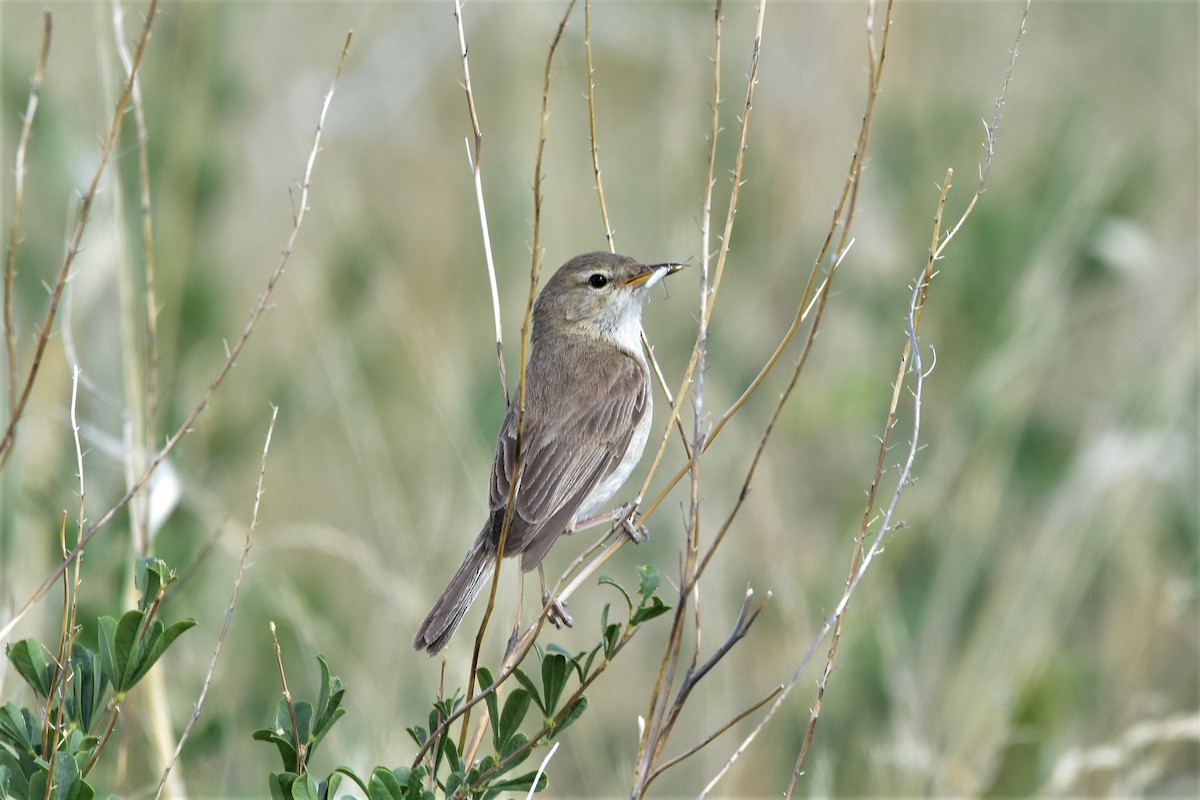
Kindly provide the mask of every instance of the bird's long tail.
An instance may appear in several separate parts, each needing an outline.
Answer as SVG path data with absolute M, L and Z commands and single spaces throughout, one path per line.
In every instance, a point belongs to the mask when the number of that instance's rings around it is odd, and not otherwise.
M 460 624 L 465 614 L 494 570 L 496 549 L 486 531 L 478 538 L 418 629 L 412 643 L 416 651 L 424 650 L 431 656 L 438 654 L 445 647 Z

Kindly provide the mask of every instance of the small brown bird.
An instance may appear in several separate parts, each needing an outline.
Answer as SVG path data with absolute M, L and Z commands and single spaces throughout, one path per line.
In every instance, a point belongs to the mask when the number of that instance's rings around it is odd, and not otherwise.
M 561 267 L 548 281 L 534 305 L 531 347 L 525 377 L 521 470 L 503 556 L 519 556 L 525 573 L 538 567 L 558 537 L 595 514 L 622 485 L 640 459 L 650 431 L 652 402 L 648 367 L 641 346 L 641 310 L 650 286 L 683 267 L 675 263 L 644 265 L 624 256 L 600 252 L 576 256 Z M 488 519 L 466 557 L 415 634 L 412 647 L 436 655 L 446 645 L 493 571 L 516 461 L 517 401 L 512 401 L 503 421 L 491 471 Z

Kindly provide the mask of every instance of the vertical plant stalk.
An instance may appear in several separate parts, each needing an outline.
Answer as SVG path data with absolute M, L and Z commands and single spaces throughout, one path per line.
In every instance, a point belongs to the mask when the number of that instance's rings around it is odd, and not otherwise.
M 1030 6 L 1027 1 L 990 124 L 985 123 L 985 159 L 980 168 L 980 182 L 966 209 L 949 231 L 942 235 L 942 216 L 952 177 L 951 169 L 940 188 L 929 255 L 924 269 L 912 288 L 905 342 L 881 441 L 880 450 L 851 559 L 851 568 L 842 597 L 766 714 L 751 731 L 705 788 L 706 795 L 729 770 L 779 709 L 826 635 L 833 634 L 810 718 L 787 791 L 788 798 L 793 794 L 813 735 L 833 662 L 844 616 L 850 600 L 874 559 L 882 550 L 887 537 L 898 525 L 893 521 L 900 497 L 911 481 L 913 464 L 918 451 L 923 382 L 927 373 L 922 362 L 916 334 L 936 262 L 942 257 L 945 248 L 973 210 L 984 189 L 984 181 L 990 169 L 999 117 L 1025 28 Z M 907 457 L 901 468 L 892 497 L 869 547 L 864 546 L 890 443 L 890 435 L 896 423 L 900 396 L 912 364 L 913 426 Z M 881 73 L 891 15 L 889 2 L 878 66 L 871 69 L 871 81 L 876 84 Z M 868 17 L 868 31 L 874 16 L 871 12 Z M 876 53 L 872 41 L 870 54 Z
M 534 208 L 529 289 L 520 334 L 520 372 L 518 384 L 514 463 L 512 477 L 501 527 L 488 599 L 474 642 L 466 696 L 467 703 L 474 697 L 476 675 L 483 638 L 495 605 L 505 548 L 515 504 L 515 498 L 523 470 L 523 446 L 526 381 L 525 370 L 528 361 L 532 315 L 542 261 L 542 255 L 539 236 L 543 195 L 541 187 L 543 158 L 549 119 L 549 96 L 554 56 L 577 0 L 570 0 L 549 46 L 543 78 L 538 147 L 536 151 L 533 186 Z M 472 754 L 464 751 L 470 719 L 469 711 L 464 715 L 459 740 L 459 752 L 468 757 Z M 480 727 L 486 726 L 486 715 Z
M 148 146 L 149 137 L 139 76 L 133 70 L 133 60 L 123 35 L 124 9 L 120 2 L 114 2 L 113 18 L 116 51 L 132 87 L 130 96 L 136 132 L 139 180 L 139 203 L 142 233 L 144 294 L 144 341 L 141 348 L 136 346 L 133 328 L 139 316 L 130 307 L 124 324 L 128 331 L 125 357 L 127 380 L 127 403 L 130 410 L 125 456 L 127 484 L 143 471 L 155 436 L 158 401 L 157 299 L 155 254 Z M 142 558 L 150 553 L 149 492 L 141 492 L 131 500 L 135 555 Z
M 750 613 L 746 604 L 731 634 L 702 668 L 699 664 L 700 648 L 698 633 L 700 621 L 698 604 L 692 610 L 693 629 L 697 634 L 690 663 L 677 683 L 689 605 L 698 599 L 697 557 L 700 531 L 699 460 L 708 439 L 703 430 L 703 373 L 706 363 L 707 331 L 729 251 L 741 188 L 761 50 L 766 2 L 759 0 L 750 69 L 743 108 L 726 218 L 710 282 L 709 265 L 711 253 L 711 194 L 715 169 L 716 135 L 719 131 L 719 90 L 721 6 L 714 7 L 714 79 L 713 120 L 710 132 L 710 161 L 706 171 L 705 215 L 702 219 L 702 246 L 705 258 L 699 299 L 700 325 L 681 391 L 691 382 L 694 417 L 692 451 L 685 470 L 692 473 L 690 514 L 679 599 L 655 684 L 650 696 L 642 727 L 630 797 L 641 797 L 659 772 L 657 768 L 667 741 L 692 688 L 746 633 L 763 606 Z M 663 454 L 664 436 L 652 468 L 657 467 Z
M 14 161 L 14 190 L 13 217 L 9 231 L 8 250 L 5 261 L 3 311 L 3 318 L 7 365 L 8 385 L 7 408 L 10 414 L 17 404 L 17 364 L 15 323 L 13 317 L 13 301 L 17 254 L 21 239 L 20 232 L 24 207 L 24 193 L 26 170 L 25 160 L 34 120 L 39 103 L 40 92 L 47 66 L 51 41 L 52 21 L 50 11 L 43 11 L 42 43 L 18 140 Z M 0 458 L 0 468 L 5 461 Z
M 468 159 L 473 179 L 480 222 L 490 287 L 495 330 L 497 358 L 502 391 L 506 408 L 510 399 L 507 382 L 503 345 L 503 336 L 499 298 L 494 260 L 483 192 L 481 165 L 483 136 L 475 104 L 470 75 L 467 44 L 462 16 L 462 0 L 455 0 L 454 14 L 459 40 L 463 71 L 463 86 L 465 92 L 473 137 L 473 149 L 469 139 L 467 143 Z
M 142 250 L 142 260 L 139 264 L 129 243 L 129 226 L 125 215 L 124 186 L 119 170 L 109 174 L 107 204 L 113 216 L 118 257 L 117 280 L 119 298 L 124 404 L 121 457 L 126 488 L 144 471 L 151 454 L 155 433 L 153 423 L 157 401 L 156 308 L 157 304 L 154 275 L 154 247 L 146 124 L 140 76 L 132 71 L 132 56 L 125 40 L 125 10 L 120 0 L 112 1 L 112 21 L 115 50 L 125 79 L 131 82 L 130 103 L 137 142 Z M 151 756 L 158 770 L 166 766 L 174 744 L 165 675 L 157 669 L 144 678 L 142 716 L 146 724 Z M 131 568 L 151 553 L 150 504 L 151 488 L 149 484 L 133 495 L 129 503 Z M 187 792 L 179 772 L 175 772 L 168 796 L 185 796 Z M 125 582 L 126 603 L 134 602 L 133 580 Z M 127 746 L 127 737 L 122 737 L 122 750 Z
M 602 183 L 598 152 L 598 142 L 596 132 L 596 115 L 594 70 L 591 43 L 591 0 L 584 0 L 584 43 L 587 73 L 587 93 L 590 149 L 594 179 L 594 184 L 597 195 L 600 216 L 604 230 L 609 253 L 615 253 L 615 244 L 606 206 Z
M 81 579 L 81 560 L 76 560 L 72 576 L 63 575 L 63 611 L 60 640 L 55 672 L 46 700 L 42 744 L 43 757 L 48 752 L 46 800 L 54 795 L 54 768 L 61 744 L 65 737 L 63 721 L 67 700 L 68 684 L 72 677 L 71 659 L 77 631 L 78 596 Z M 82 535 L 85 518 L 85 487 L 83 465 L 83 456 L 77 412 L 78 390 L 80 371 L 78 365 L 73 365 L 70 410 L 70 420 L 77 466 L 78 492 L 77 535 Z M 59 532 L 60 550 L 65 556 L 66 550 L 66 515 L 64 512 Z M 54 721 L 51 726 L 52 706 Z
M 598 152 L 598 141 L 596 127 L 596 114 L 594 70 L 591 42 L 591 33 L 590 0 L 585 0 L 584 7 L 584 43 L 587 72 L 587 92 L 590 152 L 599 212 L 609 253 L 615 253 L 614 232 L 610 224 L 603 187 Z M 668 404 L 673 407 L 675 403 L 675 398 L 643 330 L 640 335 L 641 345 L 648 364 L 665 396 Z M 690 455 L 687 435 L 683 428 L 682 423 L 677 421 L 683 445 Z M 641 501 L 641 494 L 633 502 L 635 508 Z
M 731 202 L 719 250 L 717 277 L 710 284 L 704 313 L 710 318 L 715 301 L 736 213 L 737 198 L 740 192 L 754 88 L 757 80 L 758 50 L 761 43 L 761 29 L 765 7 L 765 0 L 759 4 L 754 48 L 752 52 L 751 77 L 748 83 L 746 101 L 740 121 L 739 149 L 732 175 Z M 638 512 L 633 524 L 640 525 L 659 507 L 667 495 L 690 470 L 692 455 L 688 453 L 688 459 L 653 499 L 645 506 L 641 507 L 641 500 L 658 470 L 664 457 L 670 427 L 678 425 L 681 403 L 672 403 L 671 413 L 650 466 L 637 495 Z M 617 537 L 602 553 L 573 577 L 565 576 L 559 585 L 566 584 L 557 595 L 565 600 L 584 583 L 626 543 L 628 537 Z M 682 378 L 677 395 L 681 395 L 691 383 L 699 356 L 699 343 L 696 344 Z M 704 451 L 711 444 L 721 425 L 717 425 L 704 436 Z M 723 419 L 732 413 L 727 411 Z
M 825 664 L 804 736 L 785 796 L 790 798 L 793 794 L 815 731 L 826 687 L 833 670 L 833 664 L 845 617 L 845 605 L 852 590 L 851 583 L 857 584 L 871 559 L 880 551 L 885 537 L 893 528 L 892 520 L 902 492 L 909 483 L 918 447 L 921 415 L 923 384 L 927 372 L 923 366 L 917 334 L 930 283 L 936 273 L 935 268 L 946 247 L 972 213 L 984 190 L 995 152 L 995 141 L 1002 109 L 1026 27 L 1031 3 L 1027 0 L 1021 17 L 1009 60 L 994 107 L 990 123 L 985 122 L 985 157 L 979 168 L 979 182 L 965 209 L 951 228 L 942 235 L 942 222 L 954 171 L 949 168 L 941 186 L 932 229 L 932 239 L 925 267 L 913 288 L 907 319 L 907 336 L 883 434 L 877 463 L 855 544 L 846 591 L 833 630 Z M 901 387 L 911 359 L 913 379 L 913 429 L 910 436 L 908 456 L 871 548 L 864 556 L 862 550 L 874 509 L 874 502 L 883 470 L 891 433 L 895 425 Z
M 108 134 L 102 147 L 97 166 L 87 190 L 82 197 L 77 221 L 69 238 L 65 255 L 56 280 L 51 289 L 51 298 L 38 335 L 31 364 L 20 393 L 10 409 L 9 421 L 0 442 L 0 470 L 7 464 L 20 420 L 39 372 L 65 286 L 90 217 L 90 213 L 100 182 L 114 149 L 132 93 L 133 80 L 140 66 L 157 12 L 158 0 L 151 0 L 132 62 L 132 73 L 119 97 Z M 60 573 L 56 573 L 51 585 Z
M 269 627 L 282 685 L 282 696 L 289 714 L 293 739 L 292 744 L 295 750 L 297 759 L 297 775 L 302 776 L 306 771 L 306 765 L 307 743 L 299 741 L 299 731 L 296 718 L 294 702 L 287 683 L 281 648 L 278 640 L 276 624 L 271 620 Z
M 89 525 L 79 542 L 5 625 L 0 628 L 0 641 L 4 640 L 72 563 L 79 557 L 89 542 L 129 503 L 131 499 L 150 479 L 157 468 L 192 429 L 196 421 L 209 405 L 254 332 L 260 319 L 267 309 L 274 291 L 286 268 L 307 213 L 313 171 L 321 140 L 327 115 L 345 64 L 353 34 L 348 32 L 332 84 L 324 98 L 300 187 L 298 207 L 294 214 L 292 227 L 277 263 L 252 309 L 240 335 L 227 350 L 226 357 L 210 381 L 200 400 L 149 463 L 144 471 L 119 500 L 94 522 Z
M 156 800 L 162 796 L 170 774 L 199 717 L 218 663 L 231 621 L 241 584 L 248 562 L 253 536 L 258 524 L 260 504 L 264 491 L 264 481 L 267 458 L 278 413 L 278 407 L 272 405 L 272 412 L 262 453 L 250 523 L 246 533 L 243 549 L 223 623 L 214 648 L 209 667 L 190 719 L 179 739 L 173 754 L 164 769 L 155 793 Z

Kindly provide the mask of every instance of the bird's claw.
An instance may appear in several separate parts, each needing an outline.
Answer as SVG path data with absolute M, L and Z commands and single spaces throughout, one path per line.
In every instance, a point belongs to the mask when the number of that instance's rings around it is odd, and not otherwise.
M 549 607 L 546 613 L 546 618 L 548 622 L 558 629 L 565 627 L 573 627 L 573 620 L 566 610 L 564 601 L 560 601 L 557 597 L 551 597 L 547 591 L 543 596 L 543 605 Z
M 614 515 L 619 521 L 621 529 L 630 540 L 635 544 L 640 544 L 647 540 L 649 535 L 647 529 L 643 526 L 634 524 L 632 519 L 635 508 L 635 504 L 631 503 L 626 503 L 617 510 Z

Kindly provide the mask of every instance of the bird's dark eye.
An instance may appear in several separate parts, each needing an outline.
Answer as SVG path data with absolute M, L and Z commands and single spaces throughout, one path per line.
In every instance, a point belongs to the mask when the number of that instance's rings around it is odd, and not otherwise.
M 598 289 L 605 287 L 607 284 L 609 279 L 606 275 L 599 273 L 594 273 L 589 276 L 587 283 L 593 288 Z

